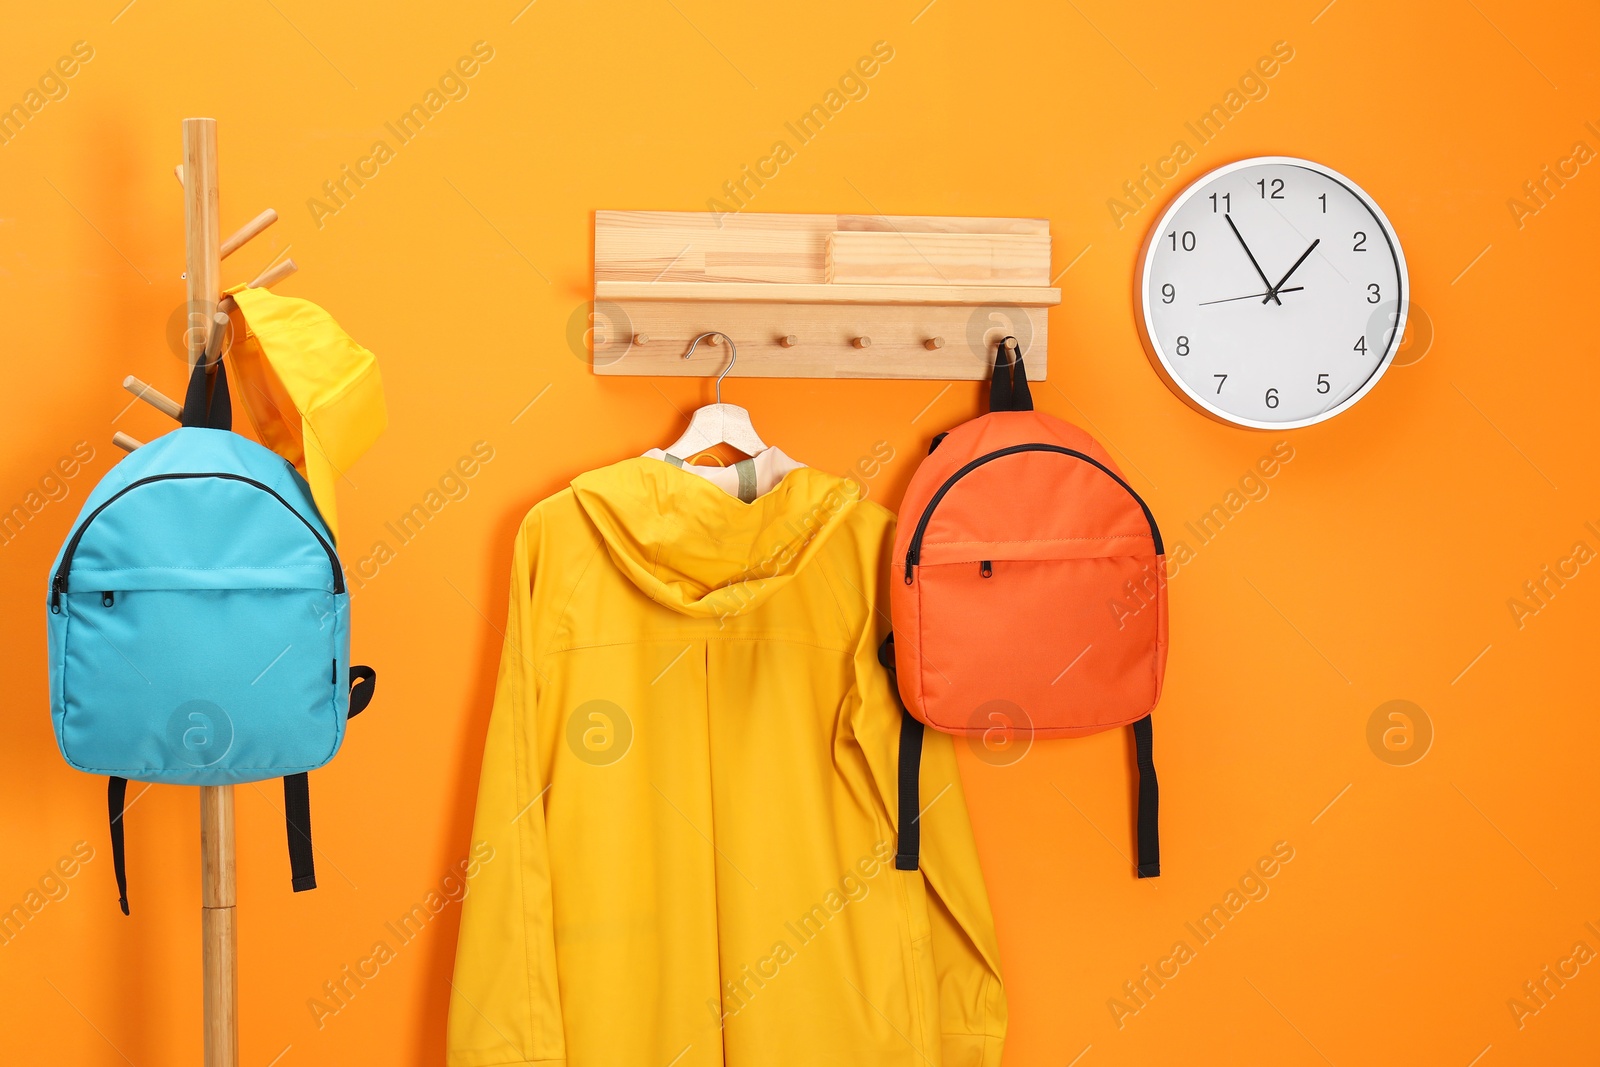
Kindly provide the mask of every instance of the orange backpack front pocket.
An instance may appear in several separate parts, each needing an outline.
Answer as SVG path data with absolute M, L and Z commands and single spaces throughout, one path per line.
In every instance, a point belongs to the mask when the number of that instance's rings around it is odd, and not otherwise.
M 981 454 L 949 475 L 927 502 L 906 545 L 901 595 L 915 601 L 915 626 L 904 637 L 915 644 L 920 718 L 939 730 L 976 734 L 988 729 L 995 700 L 1009 704 L 1008 717 L 1042 737 L 1080 735 L 1127 724 L 1148 714 L 1159 696 L 1165 647 L 1165 580 L 1159 533 L 1143 502 L 1113 470 L 1084 452 L 1049 443 L 1029 442 Z
M 983 560 L 921 566 L 915 577 L 922 621 L 920 654 L 922 709 L 930 726 L 952 733 L 980 733 L 990 727 L 994 700 L 1015 706 L 1011 719 L 1040 737 L 1074 736 L 1125 725 L 1149 713 L 1159 697 L 1161 673 L 1157 660 L 1165 608 L 1159 587 L 1164 582 L 1151 554 L 1067 559 L 1003 559 L 997 545 Z M 968 619 L 970 623 L 959 628 L 926 624 L 942 619 Z

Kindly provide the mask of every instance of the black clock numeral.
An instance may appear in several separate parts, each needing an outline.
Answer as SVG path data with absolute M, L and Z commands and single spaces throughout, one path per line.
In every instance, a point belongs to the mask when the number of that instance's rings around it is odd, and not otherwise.
M 1266 179 L 1258 179 L 1257 184 L 1260 189 L 1261 199 L 1284 199 L 1283 192 L 1286 183 L 1280 178 L 1274 178 L 1270 184 L 1271 190 L 1270 195 L 1268 190 L 1269 184 Z
M 1369 294 L 1367 302 L 1371 304 L 1376 304 L 1380 302 L 1381 296 L 1381 290 L 1378 283 L 1370 283 L 1367 288 Z
M 1161 289 L 1162 301 L 1165 304 L 1170 304 L 1174 302 L 1175 298 L 1175 289 L 1171 282 L 1163 285 Z
M 1176 354 L 1179 356 L 1187 356 L 1190 351 L 1190 347 L 1189 338 L 1185 335 L 1179 335 L 1176 340 Z
M 1319 196 L 1321 203 L 1321 213 L 1326 213 L 1327 201 L 1327 193 L 1319 194 Z
M 1222 209 L 1224 213 L 1231 211 L 1231 193 L 1220 194 Z M 1219 194 L 1213 192 L 1210 197 L 1214 214 L 1218 212 Z
M 1279 396 L 1276 388 L 1270 388 L 1266 391 L 1265 398 L 1266 406 L 1270 409 L 1276 409 L 1279 405 Z
M 1328 374 L 1324 373 L 1318 375 L 1317 382 L 1317 392 L 1320 394 L 1327 394 L 1331 388 L 1328 378 Z
M 1367 234 L 1362 231 L 1356 231 L 1353 235 L 1353 246 L 1352 251 L 1359 252 L 1367 251 L 1366 246 Z
M 1357 338 L 1352 350 L 1360 353 L 1364 355 L 1367 353 L 1367 346 L 1365 336 L 1363 335 Z
M 1196 239 L 1193 231 L 1184 231 L 1181 237 L 1181 246 L 1184 251 L 1193 251 L 1196 246 Z M 1176 251 L 1180 244 L 1180 238 L 1175 230 L 1168 235 L 1172 250 Z
M 1214 374 L 1213 377 L 1215 377 L 1218 381 L 1216 392 L 1219 396 L 1228 376 L 1227 374 Z

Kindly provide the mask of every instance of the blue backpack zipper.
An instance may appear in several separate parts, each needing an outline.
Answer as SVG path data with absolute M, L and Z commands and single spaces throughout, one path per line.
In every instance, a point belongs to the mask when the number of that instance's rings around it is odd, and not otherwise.
M 73 534 L 62 557 L 62 562 L 53 579 L 50 609 L 53 614 L 61 613 L 61 596 L 68 591 L 68 577 L 73 557 L 83 536 L 90 524 L 110 505 L 134 489 L 155 482 L 199 478 L 216 478 L 244 483 L 269 494 L 300 521 L 316 539 L 326 554 L 330 564 L 335 594 L 344 594 L 345 584 L 335 549 L 309 521 L 277 492 L 259 481 L 236 474 L 216 472 L 182 472 L 154 475 L 136 480 L 119 490 L 91 512 Z

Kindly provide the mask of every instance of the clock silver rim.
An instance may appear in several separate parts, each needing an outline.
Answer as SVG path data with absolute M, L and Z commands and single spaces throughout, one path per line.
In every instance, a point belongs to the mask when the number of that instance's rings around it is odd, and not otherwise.
M 1203 414 L 1229 425 L 1258 430 L 1285 430 L 1317 425 L 1347 410 L 1369 393 L 1389 370 L 1404 334 L 1409 312 L 1409 274 L 1397 231 L 1380 206 L 1360 185 L 1331 167 L 1300 157 L 1275 155 L 1250 157 L 1217 167 L 1195 178 L 1166 207 L 1147 232 L 1140 254 L 1136 282 L 1141 340 L 1159 376 L 1178 397 Z M 1187 385 L 1156 340 L 1147 285 L 1157 248 L 1155 238 L 1167 228 L 1167 223 L 1196 195 L 1217 178 L 1249 168 L 1276 164 L 1294 166 L 1313 171 L 1345 187 L 1373 214 L 1393 254 L 1398 276 L 1398 314 L 1386 351 L 1367 380 L 1341 403 L 1305 419 L 1272 421 L 1244 417 L 1217 406 Z

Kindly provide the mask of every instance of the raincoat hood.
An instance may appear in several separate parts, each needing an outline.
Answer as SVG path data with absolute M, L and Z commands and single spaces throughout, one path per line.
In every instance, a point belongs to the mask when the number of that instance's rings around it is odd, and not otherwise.
M 338 534 L 334 487 L 349 467 L 367 451 L 386 426 L 387 417 L 381 381 L 375 357 L 343 331 L 326 311 L 309 301 L 277 295 L 264 288 L 251 289 L 240 286 L 229 290 L 245 322 L 245 335 L 229 352 L 238 396 L 262 444 L 289 460 L 309 483 L 316 506 L 332 532 Z
M 683 615 L 700 618 L 723 618 L 752 612 L 801 573 L 861 502 L 858 483 L 805 467 L 791 472 L 768 493 L 747 504 L 707 481 L 654 458 L 629 459 L 582 475 L 571 482 L 577 501 L 602 538 L 615 565 L 650 599 Z

